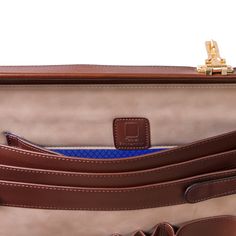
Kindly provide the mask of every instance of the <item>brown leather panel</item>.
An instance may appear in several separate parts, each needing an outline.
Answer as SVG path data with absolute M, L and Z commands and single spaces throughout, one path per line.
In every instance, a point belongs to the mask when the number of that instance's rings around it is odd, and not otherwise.
M 0 158 L 1 164 L 47 169 L 49 167 L 57 171 L 51 173 L 46 170 L 36 170 L 28 169 L 27 171 L 23 168 L 3 166 L 0 195 L 2 201 L 2 205 L 43 208 L 106 210 L 137 209 L 179 204 L 186 203 L 185 192 L 188 187 L 201 182 L 229 178 L 235 176 L 235 170 L 222 171 L 217 173 L 213 171 L 224 169 L 229 169 L 234 166 L 235 158 L 235 152 L 234 150 L 223 153 L 218 153 L 224 150 L 235 149 L 234 144 L 235 132 L 227 134 L 215 137 L 185 146 L 173 149 L 175 154 L 181 154 L 176 160 L 171 150 L 156 154 L 132 158 L 109 160 L 97 160 L 78 158 L 73 158 L 57 156 L 50 154 L 39 153 L 2 145 L 0 148 Z M 162 155 L 167 153 L 166 158 L 172 158 L 171 162 L 172 166 L 164 166 L 167 162 L 162 165 L 157 165 L 156 169 L 145 169 L 132 173 L 113 173 L 107 174 L 101 173 L 81 173 L 65 173 L 61 172 L 58 178 L 53 176 L 50 181 L 55 181 L 54 184 L 60 183 L 66 186 L 57 186 L 48 184 L 48 174 L 54 175 L 62 170 L 79 171 L 81 163 L 86 163 L 88 167 L 95 165 L 108 163 L 107 169 L 121 162 L 133 159 L 135 164 L 139 162 L 142 158 L 146 158 L 146 162 L 152 159 L 151 164 L 161 164 L 152 160 L 164 160 L 155 157 L 163 157 Z M 97 180 L 98 186 L 91 187 L 87 177 L 104 178 L 105 174 L 104 185 L 107 188 L 102 187 L 103 181 Z M 76 184 L 77 180 L 82 183 L 81 187 L 77 182 L 77 187 L 70 187 L 66 184 L 72 180 Z M 205 152 L 206 153 L 212 152 L 217 154 L 208 156 L 197 156 Z M 31 179 L 40 184 L 30 184 L 28 179 Z M 137 178 L 137 175 L 145 173 L 145 178 Z M 190 175 L 194 177 L 177 180 L 179 178 L 183 178 Z M 128 182 L 132 187 L 122 187 Z M 124 166 L 120 165 L 121 171 L 124 171 Z M 92 172 L 91 169 L 88 168 L 84 171 Z M 115 185 L 120 181 L 119 188 Z M 88 186 L 82 184 L 88 184 L 89 188 L 84 188 Z M 235 192 L 229 192 L 226 194 L 232 194 Z M 164 182 L 168 180 L 173 180 L 169 182 Z M 70 199 L 70 201 L 65 201 L 65 199 Z M 205 148 L 203 152 L 201 148 Z M 172 179 L 168 179 L 170 175 Z M 198 174 L 206 173 L 202 175 Z
M 214 216 L 216 217 L 212 217 L 200 219 L 188 222 L 179 227 L 176 233 L 174 231 L 176 227 L 172 226 L 167 223 L 161 223 L 156 226 L 151 232 L 144 232 L 140 230 L 132 234 L 132 236 L 148 236 L 146 235 L 155 236 L 209 236 L 235 236 L 236 228 L 236 217 L 234 216 Z M 120 235 L 112 235 L 115 236 L 122 236 Z
M 49 170 L 34 168 L 24 168 L 16 166 L 12 166 L 6 165 L 9 159 L 5 159 L 5 165 L 0 165 L 0 179 L 3 180 L 32 183 L 63 186 L 82 187 L 125 187 L 140 186 L 149 184 L 153 184 L 185 178 L 218 171 L 236 168 L 236 150 L 228 152 L 200 158 L 176 164 L 150 169 L 138 171 L 114 173 L 95 173 L 73 172 L 65 171 Z M 22 162 L 21 166 L 28 165 Z
M 235 236 L 236 232 L 236 217 L 234 216 L 218 216 L 220 217 L 215 217 L 197 220 L 186 224 L 179 229 L 176 234 L 176 236 L 200 236 L 198 235 L 205 236 Z
M 236 149 L 235 137 L 236 139 L 236 132 L 226 133 L 226 134 L 206 139 L 183 146 L 160 152 L 141 156 L 118 159 L 106 160 L 102 159 L 98 160 L 90 159 L 86 158 L 57 156 L 50 154 L 38 153 L 22 150 L 4 145 L 0 145 L 0 164 L 7 165 L 20 166 L 32 168 L 45 169 L 82 172 L 120 172 L 142 170 L 160 167 L 166 165 L 174 164 L 217 153 L 218 153 Z
M 4 132 L 5 138 L 6 136 L 7 143 L 9 146 L 16 147 L 22 149 L 31 151 L 35 152 L 51 154 L 59 156 L 63 156 L 63 155 L 52 151 L 42 147 L 42 146 L 37 145 L 14 134 L 8 132 Z
M 170 83 L 174 81 L 183 82 L 210 83 L 215 82 L 224 83 L 229 82 L 236 83 L 236 72 L 227 76 L 223 76 L 218 74 L 212 76 L 208 76 L 197 72 L 195 67 L 158 66 L 118 66 L 96 65 L 60 65 L 56 66 L 0 66 L 0 83 L 67 83 L 138 83 L 148 83 L 163 82 Z
M 164 206 L 183 204 L 187 202 L 184 195 L 187 188 L 192 185 L 199 182 L 231 177 L 236 176 L 236 170 L 231 171 L 225 171 L 198 176 L 175 181 L 137 187 L 125 188 L 90 188 L 74 187 L 58 186 L 34 184 L 6 181 L 0 181 L 0 193 L 1 205 L 23 207 L 49 209 L 57 209 L 74 210 L 78 209 L 85 210 L 126 210 L 150 208 Z
M 229 178 L 216 180 L 197 183 L 189 187 L 186 191 L 186 199 L 189 203 L 193 203 L 206 200 L 212 198 L 224 196 L 228 195 L 229 193 L 233 194 L 236 193 L 236 177 L 231 177 L 233 178 Z

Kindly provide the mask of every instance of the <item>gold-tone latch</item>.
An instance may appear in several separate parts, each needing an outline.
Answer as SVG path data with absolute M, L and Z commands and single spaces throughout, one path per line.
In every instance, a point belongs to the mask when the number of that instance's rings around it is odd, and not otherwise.
M 200 73 L 204 73 L 207 75 L 211 75 L 215 73 L 219 73 L 223 75 L 228 75 L 226 74 L 231 73 L 234 71 L 233 67 L 226 64 L 226 60 L 221 58 L 220 55 L 217 43 L 217 42 L 212 40 L 210 41 L 206 41 L 206 43 L 205 43 L 208 56 L 208 59 L 205 60 L 205 65 L 202 65 L 197 67 L 197 71 Z

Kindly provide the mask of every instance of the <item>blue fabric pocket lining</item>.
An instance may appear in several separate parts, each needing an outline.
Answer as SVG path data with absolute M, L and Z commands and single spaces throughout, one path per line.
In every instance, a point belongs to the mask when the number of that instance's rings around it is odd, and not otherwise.
M 65 155 L 65 156 L 86 158 L 101 159 L 109 159 L 120 158 L 124 158 L 142 155 L 149 154 L 156 152 L 158 152 L 168 149 L 166 148 L 156 148 L 141 150 L 127 150 L 107 149 L 73 149 L 67 148 L 63 149 L 61 148 L 55 149 L 53 147 L 52 151 Z

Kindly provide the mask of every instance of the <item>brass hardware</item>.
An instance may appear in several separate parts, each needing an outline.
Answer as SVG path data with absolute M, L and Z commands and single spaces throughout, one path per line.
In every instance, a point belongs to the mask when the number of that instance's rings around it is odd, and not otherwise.
M 211 75 L 217 73 L 219 73 L 223 75 L 228 75 L 226 74 L 231 73 L 234 71 L 233 67 L 230 66 L 226 64 L 226 60 L 221 58 L 220 55 L 217 43 L 217 42 L 212 40 L 210 41 L 206 41 L 206 43 L 205 43 L 208 56 L 208 59 L 205 60 L 205 65 L 202 65 L 197 67 L 197 71 L 200 73 L 204 73 L 207 75 Z

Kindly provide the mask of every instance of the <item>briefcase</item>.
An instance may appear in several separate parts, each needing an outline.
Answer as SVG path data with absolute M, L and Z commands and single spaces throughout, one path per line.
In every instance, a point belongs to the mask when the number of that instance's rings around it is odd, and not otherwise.
M 236 71 L 221 58 L 216 41 L 206 41 L 208 57 L 202 66 L 194 67 L 170 66 L 114 66 L 92 65 L 20 66 L 0 66 L 0 121 L 1 127 L 0 166 L 0 236 L 7 236 L 146 236 L 236 236 Z

